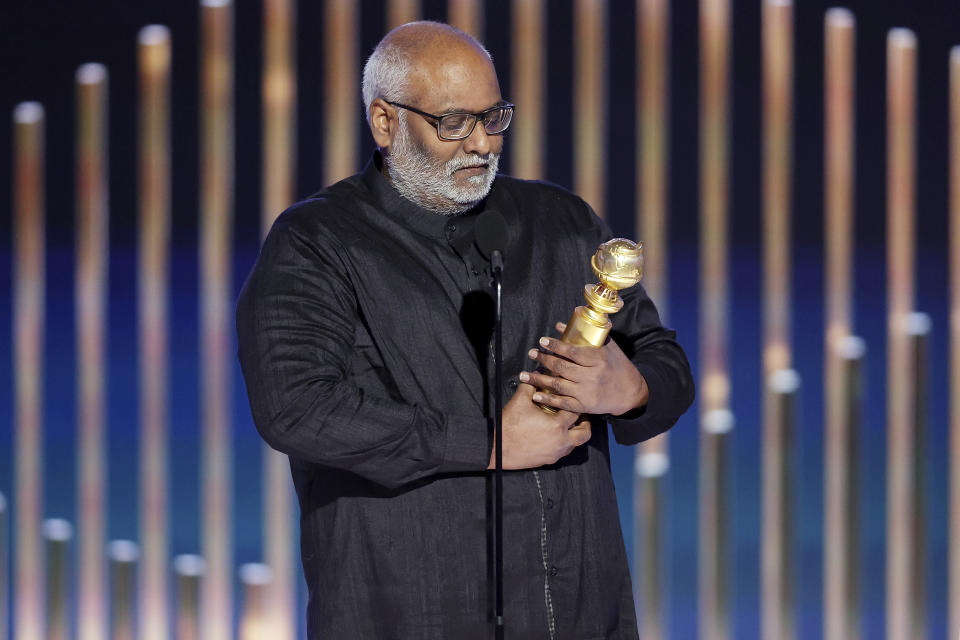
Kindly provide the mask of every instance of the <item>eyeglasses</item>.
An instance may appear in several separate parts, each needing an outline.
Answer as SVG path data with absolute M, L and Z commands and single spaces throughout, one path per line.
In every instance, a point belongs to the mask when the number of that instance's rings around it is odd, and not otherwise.
M 501 134 L 507 130 L 511 122 L 515 105 L 506 102 L 477 113 L 463 112 L 453 112 L 437 115 L 431 114 L 397 102 L 386 101 L 388 104 L 405 109 L 422 116 L 435 122 L 439 138 L 443 140 L 459 140 L 467 138 L 472 134 L 477 122 L 481 121 L 487 134 L 492 135 Z

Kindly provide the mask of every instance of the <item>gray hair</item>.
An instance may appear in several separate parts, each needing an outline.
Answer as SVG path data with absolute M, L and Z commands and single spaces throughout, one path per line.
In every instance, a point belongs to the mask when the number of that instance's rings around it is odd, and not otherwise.
M 399 102 L 404 100 L 409 84 L 410 63 L 415 49 L 406 38 L 394 37 L 396 31 L 413 26 L 432 26 L 435 33 L 446 31 L 449 36 L 457 36 L 478 48 L 492 63 L 492 57 L 485 47 L 472 36 L 453 26 L 433 21 L 421 21 L 396 27 L 380 41 L 364 65 L 362 76 L 362 95 L 368 123 L 370 118 L 369 111 L 371 103 L 378 97 L 388 101 Z

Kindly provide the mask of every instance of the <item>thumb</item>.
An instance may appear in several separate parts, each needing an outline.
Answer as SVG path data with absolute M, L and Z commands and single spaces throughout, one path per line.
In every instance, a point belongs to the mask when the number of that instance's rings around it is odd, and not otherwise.
M 535 392 L 535 387 L 527 383 L 520 382 L 516 390 L 515 395 L 525 396 L 528 398 L 532 398 L 533 393 Z
M 590 422 L 587 420 L 582 420 L 569 430 L 570 437 L 575 447 L 584 444 L 590 440 L 592 433 Z

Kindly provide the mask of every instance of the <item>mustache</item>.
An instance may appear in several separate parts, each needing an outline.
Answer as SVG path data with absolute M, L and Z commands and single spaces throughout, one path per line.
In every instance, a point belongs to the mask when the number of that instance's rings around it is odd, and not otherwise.
M 451 173 L 460 169 L 486 166 L 490 164 L 496 154 L 491 152 L 484 156 L 477 154 L 469 154 L 451 159 L 446 164 L 446 169 Z

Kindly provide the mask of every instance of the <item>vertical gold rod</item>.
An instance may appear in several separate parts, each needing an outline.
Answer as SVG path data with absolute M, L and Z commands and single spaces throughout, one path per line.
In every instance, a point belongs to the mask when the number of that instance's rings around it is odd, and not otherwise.
M 636 201 L 638 205 L 636 220 L 636 236 L 644 242 L 644 288 L 656 303 L 662 318 L 668 317 L 668 240 L 667 221 L 669 98 L 669 6 L 666 0 L 637 0 L 637 68 L 641 74 L 637 87 L 636 101 L 640 111 L 637 120 L 640 124 L 636 158 L 638 168 Z
M 73 538 L 73 527 L 68 521 L 60 519 L 46 519 L 43 524 L 43 535 L 45 550 L 45 565 L 46 629 L 44 637 L 48 640 L 66 640 L 72 637 L 71 628 L 71 588 L 72 580 L 71 571 L 70 544 Z
M 669 469 L 669 459 L 666 453 L 650 446 L 647 450 L 639 450 L 635 458 L 634 479 L 634 574 L 636 582 L 637 602 L 641 637 L 647 640 L 661 640 L 667 636 L 666 612 L 667 604 L 666 557 L 668 550 L 664 533 L 666 516 L 666 475 Z
M 9 618 L 8 604 L 10 592 L 9 585 L 9 542 L 7 529 L 9 520 L 7 501 L 3 493 L 0 493 L 0 639 L 8 640 Z
M 730 433 L 734 425 L 734 415 L 727 409 L 713 409 L 701 415 L 700 492 L 699 517 L 700 521 L 699 550 L 699 620 L 700 637 L 704 640 L 727 640 L 730 636 L 730 607 L 729 522 L 727 515 L 730 506 L 729 493 L 729 444 Z
M 243 609 L 241 613 L 239 627 L 239 640 L 271 640 L 275 637 L 270 632 L 268 592 L 273 579 L 273 572 L 267 565 L 255 563 L 241 565 L 239 573 L 243 594 Z
M 854 155 L 853 148 L 855 123 L 854 102 L 855 18 L 849 10 L 842 8 L 832 8 L 825 13 L 825 97 L 824 106 L 825 126 L 824 155 L 826 270 L 827 281 L 826 304 L 826 353 L 833 353 L 831 347 L 850 334 L 852 322 L 853 202 Z M 827 379 L 826 388 L 832 387 Z
M 387 13 L 387 29 L 390 30 L 397 26 L 420 19 L 420 0 L 388 0 Z
M 297 91 L 295 51 L 295 3 L 291 0 L 264 0 L 264 64 L 262 86 L 263 114 L 263 193 L 262 230 L 265 237 L 276 216 L 293 201 L 296 158 L 296 115 Z
M 637 0 L 637 68 L 641 75 L 636 85 L 636 100 L 639 110 L 637 120 L 640 124 L 637 154 L 638 180 L 636 226 L 637 237 L 643 240 L 645 248 L 645 288 L 657 305 L 664 322 L 668 316 L 668 266 L 667 199 L 669 70 L 669 6 L 666 0 Z M 665 578 L 667 553 L 663 532 L 666 514 L 666 472 L 669 467 L 667 433 L 640 444 L 635 453 L 634 498 L 634 550 L 641 637 L 656 640 L 666 637 L 666 594 L 668 589 Z
M 914 303 L 914 252 L 915 80 L 916 40 L 912 30 L 894 29 L 889 32 L 887 42 L 887 179 L 888 295 L 888 348 L 887 405 L 888 433 L 887 560 L 886 570 L 887 616 L 887 636 L 889 640 L 907 640 L 912 637 L 912 589 L 916 568 L 912 560 L 916 532 L 912 517 L 912 509 L 916 426 L 911 391 L 915 375 L 910 356 L 910 344 L 905 325 Z
M 41 526 L 43 489 L 42 458 L 42 402 L 45 268 L 44 263 L 44 220 L 45 210 L 44 187 L 44 109 L 39 103 L 27 102 L 18 104 L 13 113 L 14 169 L 14 233 L 13 326 L 15 393 L 14 516 L 14 546 L 16 550 L 13 599 L 16 640 L 40 640 L 43 636 L 43 551 L 41 547 Z
M 275 218 L 294 198 L 295 145 L 297 87 L 294 49 L 295 41 L 295 3 L 291 0 L 264 0 L 264 66 L 262 92 L 264 120 L 263 137 L 263 188 L 262 233 L 265 237 Z M 293 640 L 296 634 L 297 607 L 296 602 L 297 573 L 295 566 L 293 528 L 294 519 L 293 488 L 287 456 L 263 444 L 263 514 L 264 558 L 276 576 L 269 593 L 272 637 L 276 640 Z
M 232 499 L 231 466 L 232 450 L 230 419 L 232 294 L 230 285 L 233 172 L 233 73 L 232 6 L 230 0 L 202 0 L 202 45 L 201 200 L 200 204 L 201 224 L 201 393 L 203 442 L 202 489 L 203 554 L 208 568 L 202 595 L 202 636 L 208 640 L 226 640 L 233 636 L 232 591 Z
M 140 637 L 146 640 L 166 640 L 169 635 L 168 569 L 169 523 L 168 491 L 169 487 L 168 348 L 168 318 L 170 207 L 171 188 L 170 169 L 170 117 L 169 104 L 171 47 L 169 29 L 160 25 L 149 25 L 140 30 L 138 37 L 139 90 L 139 229 L 138 284 L 140 415 L 140 536 L 144 564 L 139 575 Z
M 793 556 L 792 549 L 793 491 L 792 480 L 794 469 L 792 453 L 800 382 L 798 374 L 793 369 L 782 369 L 770 373 L 767 378 L 766 400 L 768 407 L 768 420 L 764 430 L 762 464 L 762 493 L 761 624 L 762 637 L 768 640 L 792 640 L 795 636 L 795 615 L 793 595 Z
M 522 179 L 541 179 L 545 177 L 543 167 L 545 130 L 544 79 L 546 68 L 544 49 L 544 0 L 513 0 L 512 41 L 513 50 L 512 69 L 513 85 L 511 89 L 511 98 L 517 106 L 516 118 L 520 126 L 515 126 L 510 133 L 512 140 L 508 148 L 512 150 L 513 174 Z
M 136 566 L 140 556 L 140 549 L 134 542 L 127 540 L 115 540 L 110 542 L 107 548 L 110 582 L 110 618 L 109 627 L 111 640 L 133 640 L 136 636 Z
M 199 604 L 202 580 L 206 570 L 206 566 L 202 557 L 191 554 L 177 555 L 174 561 L 174 567 L 176 598 L 175 618 L 176 622 L 176 640 L 199 640 L 200 636 Z
M 701 341 L 703 381 L 701 395 L 701 407 L 704 412 L 728 407 L 730 390 L 728 364 L 728 235 L 727 231 L 729 138 L 728 124 L 729 96 L 729 0 L 700 0 L 701 58 L 700 162 L 701 166 Z
M 949 637 L 960 637 L 960 46 L 954 46 L 950 53 L 950 266 L 950 397 L 950 431 L 949 488 L 950 514 L 949 585 L 947 609 L 949 613 Z
M 925 472 L 926 452 L 926 429 L 929 400 L 929 342 L 932 324 L 929 315 L 921 312 L 913 312 L 907 315 L 906 330 L 914 375 L 910 389 L 914 428 L 914 438 L 913 457 L 911 461 L 912 487 L 910 520 L 913 527 L 912 549 L 910 550 L 913 575 L 910 587 L 910 638 L 928 638 L 926 572 L 926 510 L 925 506 L 926 492 Z
M 605 216 L 604 187 L 605 165 L 606 83 L 606 3 L 600 0 L 575 0 L 574 7 L 574 173 L 575 191 L 601 216 Z
M 852 451 L 849 445 L 856 425 L 849 423 L 849 383 L 843 376 L 849 369 L 838 346 L 849 337 L 852 327 L 852 276 L 853 254 L 854 99 L 855 19 L 849 9 L 833 8 L 825 13 L 824 104 L 825 129 L 824 152 L 825 271 L 826 275 L 824 369 L 825 427 L 824 540 L 824 588 L 823 599 L 825 640 L 856 640 L 859 636 L 855 605 L 855 548 L 848 545 L 853 532 L 851 516 L 856 502 L 849 502 L 853 477 L 849 473 Z
M 700 338 L 702 367 L 701 412 L 699 570 L 699 629 L 702 640 L 726 640 L 729 636 L 729 574 L 727 542 L 727 440 L 734 421 L 729 409 L 730 386 L 728 364 L 728 243 L 727 220 L 728 193 L 730 13 L 729 0 L 700 0 L 700 136 L 701 246 L 700 250 L 701 298 Z
M 862 417 L 864 359 L 866 348 L 863 340 L 855 336 L 849 336 L 837 342 L 831 355 L 838 363 L 837 381 L 840 395 L 838 428 L 830 437 L 832 463 L 836 468 L 828 480 L 829 508 L 836 512 L 831 514 L 829 547 L 824 558 L 838 557 L 837 566 L 826 565 L 825 570 L 826 579 L 832 581 L 831 594 L 842 600 L 838 603 L 826 602 L 825 636 L 838 640 L 858 640 L 860 635 L 859 592 L 859 564 L 857 559 L 860 546 L 858 509 L 859 499 L 859 436 Z
M 483 0 L 448 0 L 448 22 L 452 25 L 456 27 L 478 39 L 482 39 L 484 30 L 484 21 Z
M 82 640 L 101 640 L 106 634 L 105 567 L 103 552 L 105 544 L 106 500 L 105 412 L 104 401 L 105 361 L 105 316 L 109 238 L 107 170 L 107 71 L 103 65 L 91 63 L 81 66 L 77 72 L 77 138 L 76 155 L 77 227 L 76 313 L 77 323 L 77 392 L 79 408 L 78 441 L 78 544 L 79 550 L 78 591 L 78 637 Z
M 793 24 L 791 0 L 764 0 L 762 8 L 763 54 L 763 142 L 764 276 L 764 345 L 763 360 L 765 374 L 791 367 L 790 324 L 791 297 L 790 282 L 791 245 L 790 240 L 790 211 L 791 189 L 790 180 L 792 149 Z
M 761 635 L 766 640 L 788 640 L 794 637 L 791 585 L 791 552 L 788 532 L 791 497 L 788 483 L 782 481 L 783 466 L 788 463 L 790 445 L 789 428 L 784 424 L 793 419 L 784 413 L 783 391 L 777 389 L 777 383 L 785 380 L 791 364 L 790 315 L 791 309 L 790 276 L 791 249 L 790 236 L 790 181 L 792 146 L 793 25 L 791 0 L 764 0 L 762 7 L 763 131 L 763 273 L 764 339 L 763 364 L 766 386 L 764 393 L 761 584 Z
M 324 184 L 332 184 L 358 171 L 356 158 L 357 148 L 356 140 L 359 92 L 356 67 L 358 29 L 357 6 L 352 0 L 327 0 L 325 5 L 326 17 L 326 31 L 324 40 L 325 54 L 325 133 Z

